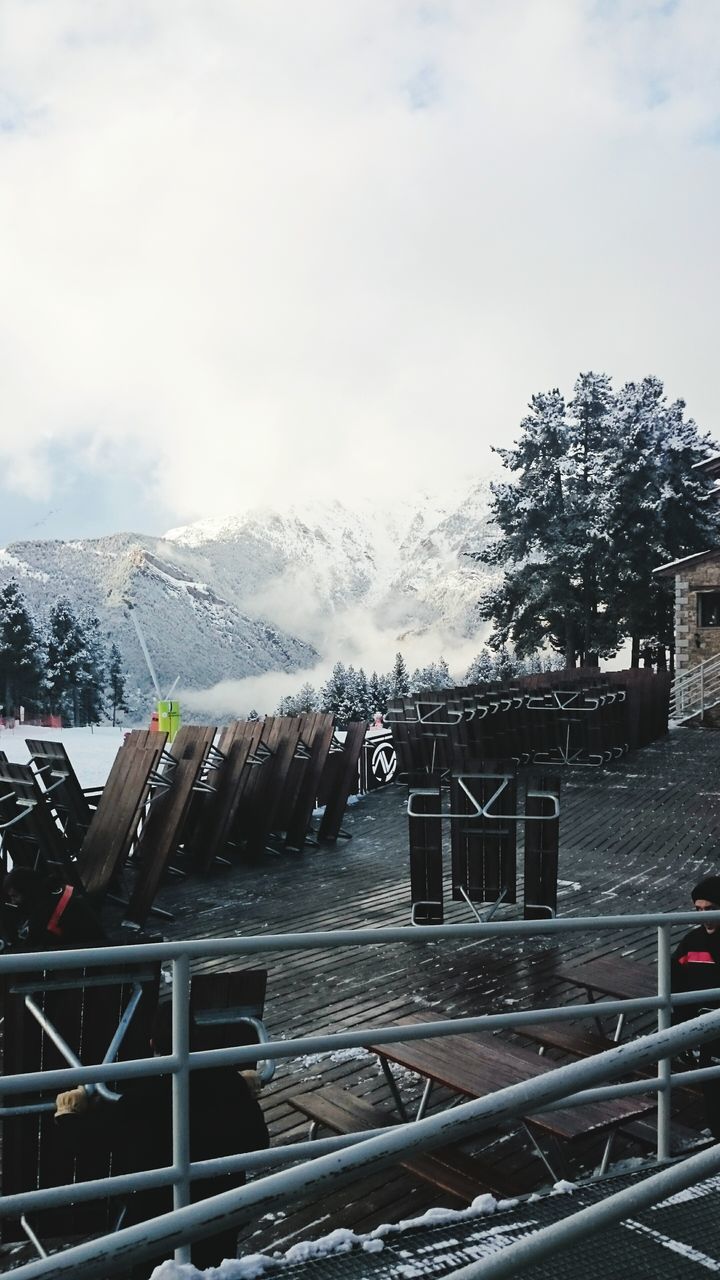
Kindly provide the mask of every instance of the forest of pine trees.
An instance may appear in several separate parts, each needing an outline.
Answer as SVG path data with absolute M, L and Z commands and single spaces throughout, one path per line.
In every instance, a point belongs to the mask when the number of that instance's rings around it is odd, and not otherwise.
M 34 619 L 17 582 L 11 580 L 0 591 L 0 697 L 3 718 L 19 718 L 21 707 L 27 720 L 45 715 L 60 716 L 64 724 L 72 727 L 96 724 L 107 717 L 115 723 L 118 712 L 127 710 L 125 699 L 126 680 L 119 651 L 114 644 L 109 646 L 101 631 L 99 620 L 92 612 L 76 614 L 68 599 L 57 599 L 46 619 Z
M 341 727 L 353 720 L 371 720 L 377 712 L 384 714 L 392 697 L 421 692 L 436 691 L 462 685 L 504 681 L 517 676 L 555 669 L 564 665 L 557 655 L 535 655 L 525 658 L 518 658 L 503 647 L 496 651 L 484 647 L 466 670 L 454 679 L 444 658 L 409 673 L 401 652 L 397 654 L 391 672 L 379 675 L 375 670 L 368 679 L 364 670 L 336 662 L 329 679 L 318 691 L 309 683 L 304 684 L 298 694 L 282 697 L 275 714 L 295 716 L 305 712 L 322 711 L 332 712 Z

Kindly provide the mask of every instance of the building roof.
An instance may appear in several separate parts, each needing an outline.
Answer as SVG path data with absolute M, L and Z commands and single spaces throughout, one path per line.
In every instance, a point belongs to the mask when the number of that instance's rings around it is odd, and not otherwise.
M 693 465 L 692 469 L 704 471 L 712 475 L 720 473 L 720 453 L 717 453 Z
M 720 557 L 720 549 L 714 549 L 693 554 L 659 566 L 652 571 L 656 576 L 675 576 L 681 567 L 688 567 L 700 564 L 715 557 Z

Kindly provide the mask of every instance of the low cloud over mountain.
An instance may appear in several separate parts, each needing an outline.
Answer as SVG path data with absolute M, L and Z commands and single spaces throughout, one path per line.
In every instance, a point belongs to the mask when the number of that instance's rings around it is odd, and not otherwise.
M 479 482 L 468 492 L 443 503 L 422 494 L 415 502 L 375 504 L 351 509 L 338 500 L 304 502 L 283 511 L 265 507 L 224 519 L 215 518 L 170 531 L 162 538 L 122 533 L 94 540 L 17 543 L 0 552 L 0 583 L 16 577 L 36 614 L 45 613 L 59 596 L 67 595 L 76 609 L 93 609 L 120 650 L 130 675 L 130 686 L 143 701 L 152 690 L 128 608 L 131 604 L 142 627 L 163 692 L 176 680 L 198 710 L 204 700 L 201 693 L 221 684 L 227 712 L 247 710 L 236 683 L 270 673 L 307 671 L 339 659 L 370 667 L 388 666 L 398 646 L 426 661 L 457 650 L 469 653 L 479 642 L 478 599 L 491 581 L 490 571 L 467 555 L 485 546 L 490 535 L 487 485 Z M 218 710 L 218 698 L 207 696 L 208 709 Z

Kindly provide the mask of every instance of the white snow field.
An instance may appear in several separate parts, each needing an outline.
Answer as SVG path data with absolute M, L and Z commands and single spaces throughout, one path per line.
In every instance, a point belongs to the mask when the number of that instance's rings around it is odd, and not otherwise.
M 25 739 L 62 741 L 82 787 L 86 788 L 103 786 L 128 727 L 107 726 L 72 729 L 54 729 L 36 725 L 18 724 L 13 729 L 0 727 L 0 748 L 11 762 L 28 763 L 30 757 Z

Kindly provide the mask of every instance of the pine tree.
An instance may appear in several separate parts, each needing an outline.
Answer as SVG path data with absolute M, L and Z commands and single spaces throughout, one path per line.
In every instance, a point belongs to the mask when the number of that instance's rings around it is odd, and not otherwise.
M 318 711 L 319 707 L 319 699 L 318 694 L 313 685 L 306 681 L 300 689 L 296 699 L 296 714 L 309 714 Z
M 61 597 L 52 608 L 49 621 L 48 656 L 46 682 L 52 713 L 61 715 L 74 726 L 79 725 L 81 712 L 80 695 L 88 656 L 81 624 L 67 599 Z
M 668 647 L 672 651 L 674 640 L 672 587 L 651 573 L 654 566 L 714 546 L 720 533 L 716 498 L 710 496 L 711 480 L 694 469 L 713 446 L 708 435 L 701 435 L 693 421 L 684 417 L 685 402 L 667 403 L 661 380 L 647 377 L 639 383 L 627 383 L 616 396 L 616 449 L 609 468 L 608 539 L 618 550 L 614 558 L 613 605 L 632 641 L 632 666 L 638 666 L 642 648 L 650 649 L 661 666 Z
M 99 620 L 95 614 L 91 612 L 85 614 L 79 622 L 83 644 L 83 653 L 78 678 L 76 723 L 83 725 L 98 724 L 106 712 L 105 698 L 105 688 L 107 681 L 107 662 L 105 646 Z
M 401 697 L 406 695 L 409 691 L 409 677 L 406 665 L 401 652 L 397 652 L 393 668 L 388 678 L 388 694 L 390 698 Z
M 17 714 L 21 705 L 27 711 L 34 712 L 41 706 L 43 697 L 42 676 L 44 657 L 42 641 L 25 599 L 16 581 L 10 580 L 0 591 L 0 687 L 5 715 Z
M 374 708 L 371 705 L 370 690 L 366 674 L 361 666 L 355 674 L 352 688 L 353 706 L 353 713 L 350 719 L 365 720 L 370 720 Z
M 384 714 L 387 709 L 388 699 L 388 689 L 387 678 L 383 676 L 379 676 L 377 672 L 373 670 L 368 685 L 368 699 L 370 714 L 373 715 L 377 712 Z
M 493 656 L 493 674 L 492 679 L 501 683 L 506 683 L 514 678 L 518 673 L 518 660 L 514 658 L 504 646 L 500 646 L 497 651 Z
M 347 704 L 347 696 L 348 674 L 343 662 L 337 662 L 334 666 L 329 681 L 320 689 L 321 710 L 332 713 L 341 719 L 341 710 L 345 711 Z
M 274 714 L 279 717 L 293 717 L 297 715 L 297 699 L 295 695 L 286 695 L 281 698 Z
M 493 680 L 494 663 L 491 651 L 486 647 L 484 647 L 469 666 L 465 676 L 465 684 L 486 684 Z
M 431 663 L 420 669 L 416 669 L 410 680 L 410 691 L 414 693 L 425 691 L 438 691 L 454 687 L 454 682 L 451 677 L 446 660 L 441 657 L 438 662 Z
M 129 708 L 125 699 L 126 676 L 122 666 L 122 659 L 117 646 L 113 643 L 110 649 L 108 664 L 108 690 L 110 703 L 112 711 L 112 725 L 115 726 L 117 712 L 128 712 Z
M 662 586 L 654 581 L 651 570 L 662 562 L 710 545 L 717 538 L 718 518 L 706 502 L 709 482 L 691 467 L 708 453 L 708 438 L 699 436 L 695 424 L 683 418 L 684 403 L 666 406 L 661 382 L 651 378 L 614 396 L 607 376 L 589 373 L 579 377 L 568 406 L 558 390 L 533 397 L 516 447 L 498 451 L 508 469 L 518 473 L 516 483 L 493 485 L 493 513 L 502 533 L 495 546 L 478 557 L 505 567 L 503 584 L 481 602 L 481 613 L 496 625 L 490 644 L 495 649 L 511 641 L 519 657 L 550 647 L 565 654 L 566 664 L 595 663 L 599 657 L 612 655 L 627 632 L 648 639 L 668 634 L 669 616 Z

